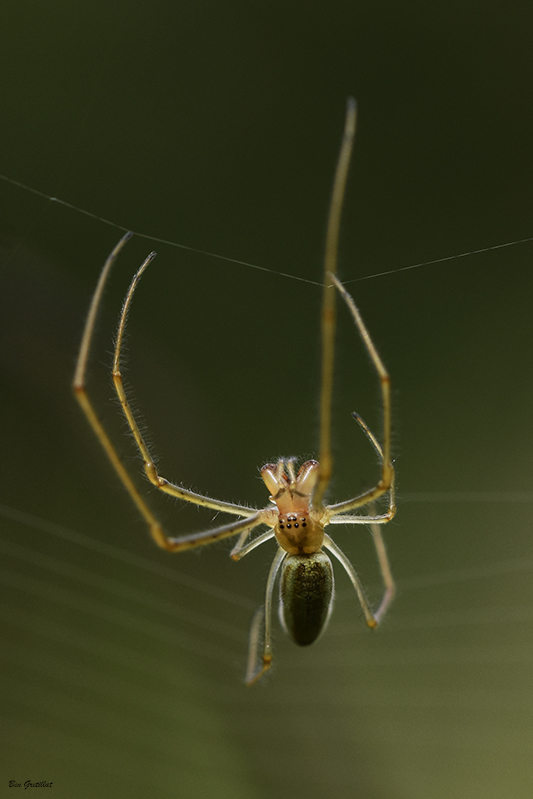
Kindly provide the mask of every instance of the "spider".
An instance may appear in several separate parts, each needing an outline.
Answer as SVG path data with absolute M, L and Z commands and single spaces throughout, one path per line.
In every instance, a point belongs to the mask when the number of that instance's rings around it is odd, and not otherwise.
M 128 312 L 140 278 L 155 256 L 152 252 L 137 271 L 126 295 L 119 320 L 112 371 L 115 390 L 143 461 L 147 478 L 157 489 L 181 500 L 239 517 L 235 522 L 175 538 L 167 534 L 126 471 L 113 444 L 98 418 L 86 389 L 86 373 L 95 323 L 106 281 L 118 254 L 132 234 L 126 234 L 107 258 L 93 296 L 83 334 L 73 382 L 74 393 L 89 423 L 158 546 L 170 552 L 177 552 L 212 543 L 228 537 L 239 536 L 230 556 L 237 561 L 274 536 L 278 546 L 267 580 L 264 605 L 255 614 L 251 627 L 246 683 L 252 685 L 270 668 L 272 661 L 271 634 L 271 609 L 274 584 L 280 570 L 280 615 L 283 626 L 296 644 L 307 645 L 316 640 L 326 626 L 332 609 L 334 590 L 333 566 L 326 549 L 342 564 L 355 589 L 368 627 L 376 628 L 396 592 L 379 525 L 390 521 L 395 514 L 394 473 L 390 450 L 391 434 L 390 379 L 354 301 L 336 276 L 338 238 L 345 187 L 355 134 L 356 104 L 351 97 L 348 102 L 344 133 L 335 175 L 327 230 L 321 322 L 322 355 L 321 372 L 319 461 L 309 459 L 296 471 L 294 458 L 282 458 L 261 468 L 261 476 L 270 494 L 268 506 L 258 509 L 211 498 L 176 485 L 160 475 L 130 407 L 121 376 L 121 350 Z M 359 415 L 353 414 L 381 462 L 381 477 L 374 487 L 353 498 L 333 504 L 325 504 L 324 499 L 332 473 L 331 432 L 336 292 L 341 295 L 352 317 L 380 380 L 383 412 L 383 441 L 382 446 Z M 385 588 L 382 600 L 376 612 L 372 611 L 353 565 L 325 531 L 330 524 L 370 524 Z M 376 513 L 373 502 L 387 493 L 389 498 L 387 512 Z M 258 527 L 267 528 L 249 541 L 249 534 Z M 367 505 L 368 512 L 358 516 L 352 512 Z

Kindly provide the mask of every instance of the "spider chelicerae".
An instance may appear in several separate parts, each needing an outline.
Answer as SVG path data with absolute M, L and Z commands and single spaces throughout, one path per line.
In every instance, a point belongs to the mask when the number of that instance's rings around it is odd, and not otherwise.
M 176 485 L 160 475 L 130 407 L 121 376 L 121 351 L 128 312 L 140 278 L 155 256 L 152 252 L 135 274 L 121 310 L 115 346 L 112 373 L 115 390 L 143 461 L 146 475 L 151 483 L 163 492 L 184 501 L 239 517 L 236 521 L 192 534 L 174 537 L 167 534 L 124 467 L 115 447 L 98 418 L 86 389 L 86 372 L 95 323 L 108 275 L 119 253 L 132 234 L 126 234 L 107 258 L 93 296 L 81 342 L 73 384 L 75 396 L 122 483 L 145 521 L 156 544 L 169 552 L 177 552 L 238 536 L 230 557 L 237 561 L 274 536 L 278 546 L 267 580 L 265 601 L 252 620 L 246 683 L 252 685 L 270 668 L 272 661 L 271 634 L 271 612 L 274 583 L 280 570 L 280 615 L 284 628 L 298 645 L 311 644 L 325 628 L 332 609 L 334 590 L 333 567 L 326 549 L 342 564 L 355 589 L 368 626 L 376 628 L 396 592 L 380 528 L 395 515 L 394 470 L 391 459 L 391 428 L 390 379 L 354 301 L 336 276 L 339 227 L 347 177 L 355 133 L 356 103 L 349 98 L 344 133 L 335 176 L 327 230 L 321 322 L 322 356 L 319 460 L 308 460 L 296 471 L 294 458 L 284 458 L 261 467 L 261 475 L 270 495 L 268 506 L 258 509 L 211 498 Z M 351 499 L 328 505 L 324 500 L 332 472 L 331 432 L 336 293 L 342 296 L 380 379 L 383 411 L 383 435 L 381 444 L 358 414 L 353 414 L 381 461 L 381 477 L 374 487 Z M 370 526 L 385 587 L 383 598 L 377 610 L 372 611 L 354 567 L 324 529 L 331 524 L 362 524 Z M 387 493 L 389 497 L 387 512 L 375 513 L 374 501 Z M 250 532 L 260 527 L 265 529 L 249 541 Z M 368 512 L 360 515 L 353 512 L 365 506 Z

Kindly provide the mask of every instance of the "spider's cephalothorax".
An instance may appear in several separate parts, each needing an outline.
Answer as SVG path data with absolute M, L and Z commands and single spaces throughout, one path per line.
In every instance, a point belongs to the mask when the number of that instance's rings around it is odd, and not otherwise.
M 277 506 L 278 515 L 274 530 L 279 545 L 290 555 L 308 555 L 319 551 L 323 543 L 324 529 L 322 522 L 322 511 L 313 510 L 311 503 L 312 495 L 317 483 L 320 466 L 316 460 L 309 460 L 302 465 L 295 476 L 293 461 L 280 459 L 277 464 L 269 463 L 262 467 L 261 475 L 271 495 L 270 500 Z

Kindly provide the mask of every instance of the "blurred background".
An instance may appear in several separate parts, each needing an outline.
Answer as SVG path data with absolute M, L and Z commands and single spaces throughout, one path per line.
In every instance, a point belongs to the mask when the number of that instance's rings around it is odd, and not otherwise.
M 262 597 L 275 546 L 269 542 L 237 565 L 228 559 L 231 541 L 173 557 L 156 549 L 71 396 L 70 383 L 84 320 L 101 265 L 122 234 L 117 228 L 0 179 L 1 468 L 0 511 L 2 562 L 2 796 L 12 781 L 52 781 L 54 797 L 312 797 L 524 799 L 532 795 L 531 752 L 533 593 L 531 578 L 532 294 L 533 242 L 485 250 L 533 235 L 532 129 L 533 7 L 519 2 L 367 3 L 121 2 L 66 3 L 19 0 L 0 12 L 0 174 L 131 230 L 261 267 L 266 271 L 135 237 L 115 265 L 97 330 L 88 383 L 100 417 L 153 508 L 176 535 L 214 524 L 213 514 L 153 495 L 113 397 L 109 373 L 117 315 L 132 274 L 151 248 L 159 251 L 133 303 L 126 349 L 128 385 L 165 477 L 221 499 L 262 506 L 268 498 L 257 468 L 280 455 L 317 455 L 319 356 L 318 315 L 326 217 L 348 94 L 359 102 L 359 126 L 342 226 L 340 267 L 391 373 L 399 512 L 385 531 L 399 596 L 378 632 L 368 632 L 347 576 L 337 568 L 337 602 L 328 631 L 312 648 L 294 647 L 275 622 L 274 667 L 252 690 L 243 686 L 250 620 Z M 349 415 L 355 409 L 380 434 L 379 385 L 349 317 L 340 307 L 331 500 L 342 500 L 377 482 L 379 467 L 368 443 Z M 368 530 L 336 527 L 332 530 L 377 604 L 382 591 Z M 476 249 L 477 255 L 397 271 Z

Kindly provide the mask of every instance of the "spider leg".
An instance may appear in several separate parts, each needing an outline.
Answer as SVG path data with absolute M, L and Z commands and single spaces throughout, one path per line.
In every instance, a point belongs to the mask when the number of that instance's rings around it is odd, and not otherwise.
M 388 523 L 392 518 L 388 510 L 386 513 L 382 514 L 355 515 L 347 514 L 346 515 L 342 514 L 331 517 L 327 521 L 327 525 L 336 524 L 353 524 L 368 525 L 372 523 L 379 525 Z
M 336 297 L 335 286 L 330 282 L 330 275 L 336 274 L 337 264 L 339 231 L 347 177 L 354 142 L 356 125 L 356 104 L 354 98 L 349 98 L 348 102 L 344 133 L 336 169 L 328 221 L 325 256 L 323 299 L 321 318 L 321 339 L 322 337 L 320 412 L 320 448 L 319 457 L 320 469 L 318 481 L 313 495 L 312 506 L 319 511 L 323 509 L 323 499 L 331 478 L 332 470 L 331 435 L 332 399 L 334 363 L 334 352 L 336 321 Z
M 243 516 L 251 516 L 255 513 L 255 509 L 227 502 L 217 500 L 191 491 L 171 483 L 159 475 L 148 447 L 140 431 L 126 396 L 120 369 L 120 363 L 122 344 L 127 318 L 135 290 L 145 270 L 155 257 L 156 253 L 151 253 L 145 260 L 134 276 L 126 296 L 120 316 L 115 346 L 112 374 L 115 389 L 127 421 L 144 462 L 145 473 L 152 484 L 163 492 L 180 499 L 217 510 Z
M 361 418 L 357 415 L 354 416 L 381 457 L 382 469 L 381 478 L 376 486 L 359 496 L 349 500 L 329 506 L 336 513 L 351 510 L 373 501 L 389 491 L 394 480 L 394 469 L 390 459 L 391 441 L 391 417 L 390 378 L 366 327 L 359 311 L 353 299 L 333 273 L 331 278 L 347 305 L 380 379 L 382 395 L 383 415 L 383 444 L 382 448 Z
M 80 346 L 72 387 L 76 398 L 91 427 L 117 474 L 149 528 L 152 535 L 156 539 L 161 535 L 162 529 L 160 524 L 142 497 L 122 463 L 115 448 L 97 416 L 86 388 L 86 376 L 88 359 L 96 320 L 104 289 L 109 273 L 121 249 L 131 237 L 132 233 L 127 233 L 115 247 L 107 259 L 101 272 L 97 286 L 91 302 Z
M 272 605 L 272 597 L 275 580 L 280 567 L 287 554 L 280 546 L 271 567 L 266 585 L 265 604 L 258 609 L 253 617 L 250 634 L 248 663 L 245 682 L 247 686 L 251 686 L 262 677 L 271 666 L 272 662 L 271 635 Z M 263 645 L 262 664 L 258 664 L 258 650 L 260 646 L 261 628 L 264 628 L 263 635 Z
M 369 525 L 372 534 L 377 555 L 380 569 L 385 587 L 385 591 L 380 604 L 373 616 L 378 624 L 385 614 L 396 593 L 396 585 L 393 578 L 387 553 L 380 526 L 374 523 Z
M 268 517 L 268 509 L 257 511 L 253 516 L 224 525 L 206 530 L 175 538 L 168 536 L 164 531 L 156 542 L 161 548 L 171 552 L 176 552 L 181 551 L 199 546 L 210 544 L 222 539 L 236 535 L 247 535 L 249 531 L 260 525 L 265 524 Z
M 377 489 L 372 489 L 353 499 L 343 502 L 326 506 L 326 523 L 356 523 L 365 524 L 371 522 L 375 522 L 379 524 L 386 523 L 392 519 L 396 512 L 395 487 L 395 472 L 393 464 L 391 462 L 391 479 L 388 491 L 389 495 L 389 506 L 386 513 L 360 516 L 341 516 L 334 518 L 345 510 L 352 509 L 365 505 L 375 499 L 372 495 Z M 354 411 L 351 416 L 357 421 L 372 445 L 379 457 L 381 462 L 383 462 L 383 451 L 379 442 L 361 417 Z
M 249 530 L 245 529 L 241 535 L 237 543 L 230 554 L 233 560 L 238 561 L 254 549 L 275 535 L 274 529 L 271 529 L 261 534 L 247 544 L 244 544 L 249 534 Z
M 363 587 L 352 564 L 346 556 L 328 535 L 324 534 L 324 546 L 337 558 L 344 568 L 348 575 L 356 591 L 368 627 L 373 628 L 377 626 L 378 621 L 371 609 L 365 595 Z
M 107 279 L 118 255 L 132 234 L 128 232 L 115 247 L 107 259 L 100 275 L 90 306 L 79 350 L 72 386 L 76 399 L 93 431 L 118 476 L 148 527 L 153 538 L 160 547 L 172 551 L 176 551 L 206 544 L 223 537 L 247 533 L 256 526 L 264 523 L 264 512 L 243 506 L 216 500 L 174 486 L 158 476 L 150 455 L 131 412 L 124 393 L 119 369 L 120 347 L 124 330 L 126 316 L 134 289 L 142 273 L 154 257 L 154 252 L 147 258 L 136 275 L 125 302 L 120 319 L 119 339 L 115 353 L 114 365 L 118 372 L 115 383 L 122 405 L 138 446 L 145 460 L 145 468 L 151 481 L 165 492 L 184 500 L 225 512 L 247 517 L 234 523 L 181 538 L 170 538 L 142 496 L 122 463 L 115 447 L 98 417 L 88 393 L 86 385 L 87 368 L 96 321 Z
M 379 525 L 390 521 L 396 513 L 395 490 L 395 472 L 391 463 L 392 471 L 391 483 L 389 490 L 389 507 L 386 513 L 377 515 L 373 513 L 361 516 L 344 516 L 338 513 L 329 519 L 329 524 L 351 523 L 362 524 L 368 524 L 372 534 L 382 578 L 385 586 L 385 591 L 380 604 L 373 616 L 377 624 L 385 614 L 396 592 L 396 588 L 387 554 L 386 548 Z M 361 417 L 354 411 L 353 416 L 365 433 L 381 460 L 383 460 L 383 451 L 378 441 Z M 326 507 L 328 512 L 335 511 L 336 505 Z M 374 511 L 373 505 L 370 510 Z
M 385 614 L 396 593 L 396 586 L 392 574 L 385 544 L 381 531 L 380 524 L 388 522 L 388 518 L 369 515 L 370 516 L 348 517 L 338 516 L 331 519 L 329 523 L 355 523 L 368 525 L 372 534 L 378 560 L 380 570 L 385 588 L 385 591 L 380 604 L 377 610 L 374 614 L 375 619 L 378 623 Z

